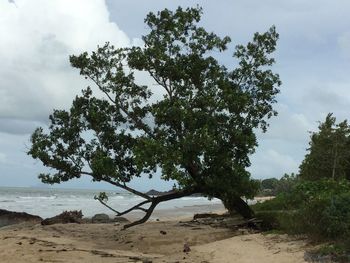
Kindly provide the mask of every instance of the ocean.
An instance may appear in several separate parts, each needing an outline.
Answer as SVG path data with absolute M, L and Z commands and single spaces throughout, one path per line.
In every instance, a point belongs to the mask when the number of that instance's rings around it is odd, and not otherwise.
M 93 198 L 102 190 L 64 189 L 42 188 L 0 187 L 0 209 L 4 209 L 12 211 L 25 212 L 45 218 L 54 216 L 68 210 L 82 210 L 84 217 L 91 217 L 98 213 L 105 213 L 113 216 L 113 212 L 104 206 L 98 201 Z M 162 203 L 157 206 L 156 210 L 168 210 L 188 208 L 191 212 L 191 207 L 195 207 L 217 205 L 222 202 L 217 199 L 209 200 L 203 197 L 184 197 L 180 199 L 177 199 Z M 112 191 L 105 191 L 109 197 L 107 204 L 119 211 L 123 211 L 144 200 L 143 198 L 127 193 L 123 193 Z

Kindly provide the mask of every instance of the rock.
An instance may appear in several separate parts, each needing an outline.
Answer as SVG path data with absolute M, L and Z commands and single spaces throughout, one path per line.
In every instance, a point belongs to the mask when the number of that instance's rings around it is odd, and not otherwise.
M 41 222 L 42 220 L 42 218 L 38 216 L 22 212 L 15 212 L 2 209 L 0 209 L 0 227 L 6 226 L 9 225 L 23 223 L 23 222 L 37 224 Z
M 73 211 L 65 211 L 62 213 L 54 217 L 48 218 L 47 218 L 40 223 L 43 225 L 62 224 L 73 223 L 82 223 L 82 215 L 83 217 L 81 210 L 79 211 L 75 210 Z
M 117 216 L 116 216 L 113 221 L 115 222 L 122 223 L 128 223 L 131 222 L 127 219 L 123 217 Z
M 96 214 L 92 217 L 91 222 L 94 223 L 110 223 L 111 221 L 110 217 L 106 214 L 102 213 L 100 214 Z
M 160 234 L 165 235 L 167 234 L 167 232 L 162 230 L 161 229 Z
M 186 243 L 185 242 L 183 252 L 186 253 L 190 252 L 191 250 L 188 244 Z

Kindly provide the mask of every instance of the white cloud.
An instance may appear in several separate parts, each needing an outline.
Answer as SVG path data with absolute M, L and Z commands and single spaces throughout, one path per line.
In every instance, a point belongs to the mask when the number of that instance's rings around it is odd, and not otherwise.
M 255 164 L 248 169 L 251 173 L 253 177 L 258 179 L 276 177 L 278 178 L 282 176 L 286 173 L 298 172 L 298 168 L 300 163 L 291 156 L 290 155 L 281 153 L 273 149 L 269 149 L 264 151 L 258 151 L 253 157 L 251 162 Z
M 166 7 L 174 10 L 178 6 L 195 6 L 198 1 L 192 0 L 165 1 L 161 0 L 146 1 L 132 0 L 126 1 L 108 0 L 109 11 L 103 0 L 15 0 L 17 7 L 6 0 L 0 0 L 0 149 L 7 159 L 14 163 L 8 170 L 4 170 L 4 164 L 0 169 L 0 175 L 8 174 L 8 178 L 0 182 L 8 182 L 14 178 L 22 182 L 34 181 L 34 172 L 42 170 L 38 168 L 28 169 L 34 162 L 25 155 L 28 133 L 47 118 L 52 109 L 66 107 L 71 104 L 72 99 L 87 83 L 69 66 L 68 55 L 95 49 L 96 45 L 109 41 L 116 45 L 141 45 L 140 39 L 131 40 L 118 28 L 117 24 L 131 36 L 139 37 L 148 29 L 142 22 L 147 12 L 160 10 Z M 202 24 L 207 28 L 222 35 L 231 35 L 234 44 L 243 43 L 251 39 L 253 32 L 265 30 L 274 23 L 281 36 L 277 46 L 275 71 L 280 73 L 283 83 L 276 107 L 280 115 L 271 120 L 271 125 L 266 134 L 258 134 L 259 146 L 252 158 L 251 174 L 257 178 L 276 176 L 280 178 L 284 173 L 296 172 L 305 152 L 309 138 L 308 130 L 316 130 L 317 121 L 322 121 L 328 112 L 333 112 L 338 120 L 350 119 L 349 113 L 350 97 L 349 89 L 350 25 L 349 15 L 350 1 L 340 0 L 335 4 L 330 0 L 260 1 L 225 1 L 220 5 L 213 1 L 202 1 L 204 12 Z M 142 72 L 136 75 L 156 90 L 157 87 Z M 220 59 L 232 66 L 232 58 L 227 54 Z M 12 136 L 11 133 L 27 134 Z M 109 19 L 111 13 L 111 19 L 117 23 L 111 23 Z
M 77 71 L 72 69 L 69 64 L 68 56 L 95 49 L 98 44 L 103 45 L 106 41 L 110 41 L 116 46 L 125 46 L 130 45 L 130 41 L 124 32 L 120 30 L 116 24 L 109 21 L 109 13 L 103 0 L 23 0 L 16 0 L 17 7 L 6 1 L 0 1 L 0 33 L 1 37 L 0 46 L 0 118 L 8 118 L 38 121 L 45 120 L 52 109 L 70 106 L 73 96 L 86 86 L 86 82 L 79 75 Z
M 348 31 L 349 32 L 345 32 L 338 37 L 337 41 L 338 47 L 339 45 L 340 50 L 342 53 L 346 58 L 350 58 L 350 32 Z
M 6 163 L 6 161 L 7 159 L 5 154 L 0 152 L 0 163 Z
M 308 131 L 314 130 L 314 125 L 310 122 L 304 114 L 297 112 L 292 112 L 294 111 L 284 104 L 279 104 L 275 107 L 278 113 L 278 116 L 273 118 L 269 121 L 270 125 L 267 132 L 264 134 L 260 133 L 258 137 L 261 139 L 273 139 L 286 140 L 290 142 L 303 143 L 305 142 L 306 138 L 308 138 Z

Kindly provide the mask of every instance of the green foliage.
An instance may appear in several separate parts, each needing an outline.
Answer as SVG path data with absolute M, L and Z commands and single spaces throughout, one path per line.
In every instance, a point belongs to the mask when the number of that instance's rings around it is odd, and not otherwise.
M 304 206 L 302 208 L 299 212 L 299 216 L 303 216 L 305 226 L 310 234 L 318 238 L 339 239 L 348 239 L 350 232 L 350 193 L 343 193 L 333 196 L 321 195 L 317 198 L 314 199 Z
M 271 190 L 271 192 L 274 188 L 275 190 L 276 184 L 277 186 L 279 180 L 276 178 L 267 178 L 269 179 L 265 179 L 261 181 L 261 189 Z
M 278 182 L 275 187 L 275 192 L 277 195 L 280 194 L 285 193 L 285 194 L 293 192 L 294 186 L 296 186 L 299 180 L 299 179 L 293 172 L 291 175 L 285 174 L 284 175 Z
M 266 196 L 275 196 L 279 194 L 287 193 L 291 192 L 293 188 L 297 183 L 299 179 L 293 172 L 291 175 L 286 174 L 285 173 L 283 177 L 278 180 L 277 178 L 270 178 L 262 180 L 260 183 L 259 195 Z
M 250 175 L 246 169 L 250 164 L 249 157 L 257 145 L 255 132 L 258 127 L 265 131 L 268 125 L 267 119 L 277 114 L 272 108 L 280 83 L 279 76 L 270 70 L 275 60 L 269 56 L 274 52 L 278 35 L 274 27 L 262 34 L 256 33 L 252 41 L 245 45 L 238 45 L 233 54 L 238 66 L 232 69 L 225 68 L 213 55 L 224 52 L 231 40 L 227 36 L 222 38 L 198 25 L 202 12 L 201 8 L 191 8 L 183 9 L 179 7 L 176 11 L 165 10 L 147 15 L 145 22 L 149 29 L 149 33 L 143 37 L 144 47 L 116 48 L 108 43 L 90 54 L 85 53 L 70 58 L 72 66 L 80 70 L 80 74 L 95 84 L 103 96 L 97 97 L 90 88 L 83 90 L 82 95 L 76 97 L 69 111 L 55 110 L 50 117 L 51 124 L 47 130 L 40 128 L 34 132 L 31 139 L 32 145 L 28 153 L 34 158 L 42 161 L 45 166 L 53 168 L 55 172 L 41 176 L 42 181 L 46 183 L 58 183 L 89 174 L 96 181 L 107 181 L 123 188 L 132 178 L 142 176 L 152 177 L 157 170 L 161 172 L 163 180 L 177 180 L 178 189 L 196 191 L 212 197 L 244 196 L 251 197 L 257 190 L 256 182 L 250 179 Z M 139 71 L 146 72 L 157 85 L 139 85 L 134 76 Z
M 315 250 L 316 254 L 323 256 L 331 256 L 332 261 L 337 262 L 343 262 L 345 263 L 350 261 L 350 255 L 349 250 L 350 246 L 349 244 L 339 243 L 331 243 L 329 244 L 324 245 L 316 251 Z
M 95 195 L 94 198 L 95 200 L 99 200 L 107 202 L 108 200 L 108 195 L 104 192 L 100 192 L 99 195 Z
M 276 197 L 270 200 L 269 200 L 263 202 L 257 203 L 252 206 L 253 207 L 255 211 L 273 211 L 288 210 L 292 209 L 289 198 L 282 194 L 281 194 Z
M 276 198 L 254 206 L 254 210 L 257 211 L 257 217 L 261 214 L 270 221 L 272 226 L 290 233 L 305 234 L 317 239 L 338 240 L 348 240 L 350 233 L 350 182 L 346 180 L 338 181 L 326 179 L 318 181 L 302 181 L 297 184 L 290 193 L 278 195 Z M 266 214 L 270 215 L 267 218 Z
M 333 114 L 328 114 L 325 121 L 319 125 L 319 131 L 312 134 L 311 138 L 309 151 L 300 167 L 300 177 L 305 180 L 318 180 L 324 178 L 332 178 L 337 180 L 346 178 L 350 180 L 350 128 L 346 120 L 336 124 L 336 118 L 331 115 Z
M 253 210 L 255 210 L 255 216 L 262 221 L 261 227 L 263 231 L 268 231 L 275 230 L 280 231 L 281 227 L 281 222 L 280 218 L 282 214 L 283 216 L 285 213 L 284 211 L 276 210 L 265 210 L 259 211 L 259 208 Z
M 278 182 L 274 180 L 267 181 L 262 185 L 271 187 L 273 191 L 279 192 L 275 199 L 253 206 L 257 216 L 265 220 L 265 224 L 266 228 L 273 228 L 294 234 L 305 234 L 314 239 L 331 242 L 330 246 L 318 252 L 332 255 L 332 257 L 343 262 L 348 262 L 349 258 L 350 244 L 350 168 L 349 164 L 350 156 L 350 128 L 346 120 L 340 123 L 336 123 L 336 119 L 330 114 L 328 114 L 325 121 L 319 125 L 319 131 L 311 135 L 310 147 L 306 156 L 300 167 L 300 173 L 297 177 L 293 176 L 291 177 L 287 176 Z M 281 190 L 277 191 L 277 185 L 280 185 Z

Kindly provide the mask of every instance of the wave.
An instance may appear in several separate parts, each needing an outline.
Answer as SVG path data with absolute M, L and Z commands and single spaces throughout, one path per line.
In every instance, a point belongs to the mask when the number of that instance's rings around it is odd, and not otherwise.
M 118 196 L 113 196 L 109 197 L 109 200 L 121 200 L 125 199 L 125 197 L 120 195 L 116 195 Z
M 17 202 L 14 200 L 0 200 L 1 203 L 6 203 L 13 202 Z
M 37 200 L 35 199 L 44 200 L 51 200 L 59 198 L 55 195 L 51 195 L 53 196 L 21 196 L 17 197 L 17 199 L 30 200 Z

